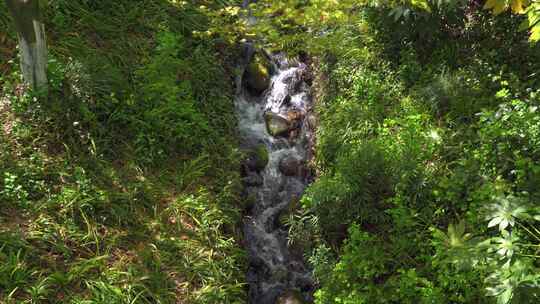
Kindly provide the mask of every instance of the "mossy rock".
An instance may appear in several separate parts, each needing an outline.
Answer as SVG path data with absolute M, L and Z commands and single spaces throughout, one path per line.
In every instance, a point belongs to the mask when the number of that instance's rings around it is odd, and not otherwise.
M 248 210 L 254 207 L 257 201 L 257 194 L 254 192 L 248 192 L 245 197 L 242 201 L 242 206 L 241 206 L 244 210 Z
M 280 267 L 272 271 L 271 276 L 271 280 L 278 282 L 279 282 L 283 281 L 287 279 L 288 270 L 283 266 L 280 266 Z
M 253 91 L 258 94 L 260 94 L 266 90 L 269 86 L 270 82 L 270 64 L 263 56 L 256 54 L 251 61 L 247 67 L 244 76 L 245 81 L 249 89 Z
M 261 144 L 256 147 L 254 151 L 255 159 L 256 170 L 258 171 L 262 171 L 267 165 L 269 161 L 269 153 L 265 145 Z
M 260 144 L 246 151 L 246 157 L 244 160 L 244 165 L 246 169 L 246 175 L 250 171 L 254 171 L 259 172 L 263 170 L 267 165 L 269 161 L 269 152 L 264 144 Z
M 278 164 L 279 169 L 284 175 L 288 176 L 292 176 L 299 175 L 302 171 L 302 167 L 303 165 L 301 160 L 293 156 L 286 156 L 279 160 L 279 166 Z
M 287 135 L 291 127 L 290 123 L 287 119 L 276 113 L 270 112 L 265 112 L 264 116 L 267 129 L 268 133 L 273 136 L 283 136 Z

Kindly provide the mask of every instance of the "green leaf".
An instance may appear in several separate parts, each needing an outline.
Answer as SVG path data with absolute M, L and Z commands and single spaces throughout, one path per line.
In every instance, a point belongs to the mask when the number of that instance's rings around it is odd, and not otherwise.
M 502 218 L 500 217 L 496 217 L 492 219 L 491 220 L 488 224 L 488 228 L 489 228 L 499 225 L 499 224 L 502 220 Z
M 507 219 L 503 219 L 499 224 L 499 230 L 502 231 L 509 225 L 509 220 Z

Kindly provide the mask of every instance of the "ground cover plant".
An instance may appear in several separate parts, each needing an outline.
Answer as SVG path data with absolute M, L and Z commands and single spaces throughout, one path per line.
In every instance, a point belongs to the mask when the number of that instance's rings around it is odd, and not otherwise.
M 196 37 L 193 31 L 204 31 L 210 24 L 209 16 L 200 6 L 209 3 L 181 3 L 174 1 L 48 1 L 44 17 L 49 47 L 49 91 L 47 96 L 24 89 L 21 81 L 15 29 L 4 2 L 0 2 L 0 84 L 2 88 L 0 96 L 0 303 L 244 303 L 244 253 L 238 243 L 240 211 L 238 160 L 232 97 L 233 92 L 228 59 L 234 48 L 225 47 L 218 37 Z M 221 8 L 223 4 L 216 3 L 207 9 Z

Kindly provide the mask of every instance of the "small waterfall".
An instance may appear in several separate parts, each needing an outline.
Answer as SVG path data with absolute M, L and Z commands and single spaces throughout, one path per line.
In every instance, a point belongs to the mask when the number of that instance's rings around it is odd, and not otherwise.
M 253 96 L 243 85 L 238 89 L 235 101 L 243 147 L 247 150 L 262 146 L 268 151 L 268 163 L 260 172 L 249 166 L 243 166 L 243 172 L 246 189 L 245 197 L 251 197 L 254 201 L 244 220 L 244 231 L 249 260 L 247 279 L 249 286 L 249 304 L 274 304 L 281 295 L 288 292 L 300 294 L 304 301 L 312 301 L 313 281 L 300 253 L 293 253 L 287 244 L 287 231 L 280 223 L 279 218 L 281 214 L 288 211 L 290 203 L 299 199 L 311 178 L 310 172 L 306 166 L 310 151 L 313 134 L 308 122 L 311 108 L 310 89 L 305 80 L 308 68 L 304 63 L 292 64 L 282 55 L 271 55 L 275 67 L 270 82 L 269 88 L 260 96 Z M 266 122 L 267 117 L 276 117 L 289 124 L 290 128 L 280 136 L 272 136 L 267 129 Z

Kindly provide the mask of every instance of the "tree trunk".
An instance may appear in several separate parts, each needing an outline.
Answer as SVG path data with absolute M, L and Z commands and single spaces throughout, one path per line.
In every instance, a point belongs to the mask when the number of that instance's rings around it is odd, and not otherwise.
M 43 89 L 47 89 L 47 51 L 45 29 L 40 12 L 39 0 L 6 0 L 7 5 L 13 17 L 18 35 L 21 60 L 21 68 L 24 80 L 28 83 L 33 90 Z

